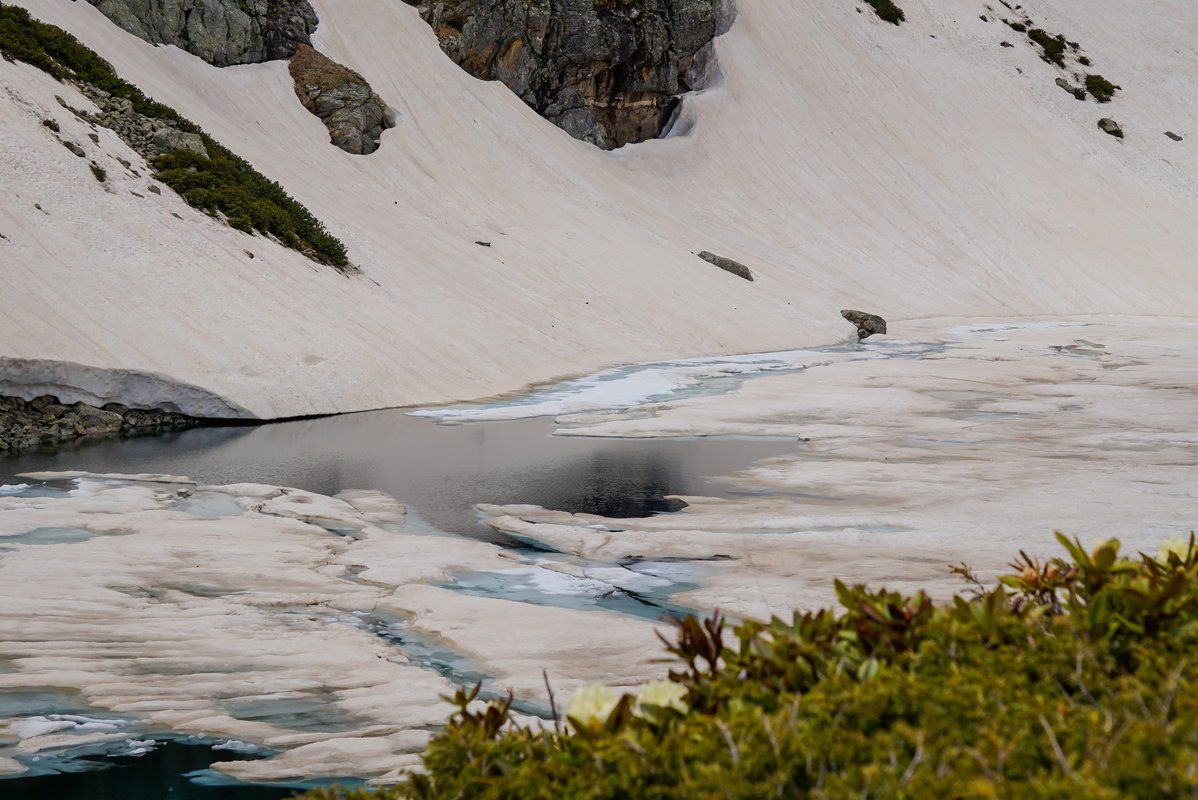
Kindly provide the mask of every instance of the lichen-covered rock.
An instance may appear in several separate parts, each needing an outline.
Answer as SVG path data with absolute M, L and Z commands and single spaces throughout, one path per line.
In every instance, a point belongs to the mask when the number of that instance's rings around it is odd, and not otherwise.
M 886 321 L 880 316 L 856 310 L 847 309 L 841 311 L 841 316 L 855 326 L 859 340 L 875 334 L 883 334 L 887 333 Z
M 260 62 L 291 57 L 300 43 L 307 44 L 319 21 L 308 0 L 87 0 L 121 28 L 151 43 L 175 45 L 217 66 Z
M 433 28 L 443 50 L 469 73 L 485 80 L 501 80 L 537 112 L 578 139 L 609 149 L 659 136 L 668 123 L 682 93 L 692 90 L 697 56 L 717 33 L 719 0 L 431 0 L 405 0 L 419 7 L 423 17 Z
M 383 130 L 392 126 L 386 105 L 361 75 L 333 61 L 306 44 L 301 44 L 289 63 L 289 70 L 295 84 L 295 91 L 304 107 L 320 118 L 329 130 L 331 141 L 342 150 L 354 154 L 368 154 L 377 150 Z
M 119 404 L 109 403 L 101 408 L 80 402 L 69 405 L 60 403 L 56 397 L 45 395 L 27 401 L 21 398 L 8 396 L 0 397 L 0 452 L 12 452 L 83 437 L 127 433 L 178 430 L 201 424 L 200 420 L 180 414 L 153 409 L 131 409 Z
M 725 257 L 719 256 L 708 251 L 702 251 L 697 255 L 704 260 L 734 275 L 751 282 L 754 281 L 754 277 L 750 269 L 741 263 Z

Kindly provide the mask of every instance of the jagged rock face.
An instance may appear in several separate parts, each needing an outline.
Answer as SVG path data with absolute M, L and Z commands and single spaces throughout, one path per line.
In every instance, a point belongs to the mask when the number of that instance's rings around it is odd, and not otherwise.
M 317 16 L 307 0 L 88 0 L 117 25 L 145 40 L 157 44 L 173 44 L 217 66 L 260 62 L 291 57 L 300 43 L 307 44 L 318 23 Z
M 301 44 L 289 64 L 289 71 L 295 83 L 296 93 L 304 107 L 320 118 L 329 130 L 331 141 L 342 150 L 354 154 L 368 154 L 377 150 L 383 130 L 391 127 L 387 106 L 361 75 L 333 61 L 307 45 Z
M 659 136 L 670 119 L 681 94 L 693 88 L 689 73 L 700 50 L 712 40 L 717 30 L 718 0 L 436 0 L 428 5 L 417 0 L 405 0 L 419 7 L 423 18 L 433 27 L 443 51 L 471 74 L 482 79 L 502 81 L 540 114 L 578 139 L 609 149 Z

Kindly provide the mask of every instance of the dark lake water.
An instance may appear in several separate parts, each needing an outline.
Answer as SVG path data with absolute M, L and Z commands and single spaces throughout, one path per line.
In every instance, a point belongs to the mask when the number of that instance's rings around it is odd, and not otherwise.
M 9 800 L 275 800 L 294 797 L 299 792 L 293 788 L 239 785 L 210 785 L 197 775 L 217 761 L 244 760 L 253 756 L 226 751 L 215 751 L 207 745 L 172 742 L 162 743 L 151 752 L 138 756 L 124 756 L 78 760 L 73 766 L 79 771 L 0 781 L 0 797 Z
M 552 436 L 556 424 L 545 418 L 448 426 L 389 410 L 247 427 L 202 428 L 162 436 L 98 441 L 0 459 L 0 473 L 10 483 L 19 472 L 58 470 L 176 474 L 213 484 L 253 482 L 291 486 L 329 495 L 349 488 L 381 490 L 401 500 L 430 524 L 444 531 L 481 536 L 491 535 L 476 521 L 475 503 L 531 503 L 558 510 L 624 517 L 674 510 L 664 497 L 673 494 L 725 496 L 727 487 L 712 478 L 733 472 L 763 458 L 795 452 L 798 442 L 763 439 L 611 439 Z

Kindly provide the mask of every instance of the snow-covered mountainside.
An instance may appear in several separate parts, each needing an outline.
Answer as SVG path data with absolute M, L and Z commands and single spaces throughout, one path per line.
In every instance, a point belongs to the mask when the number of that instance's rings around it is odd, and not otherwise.
M 316 0 L 315 49 L 362 78 L 389 109 L 379 148 L 365 156 L 334 147 L 338 124 L 303 107 L 285 59 L 218 67 L 173 45 L 155 46 L 119 27 L 89 2 L 20 0 L 35 17 L 66 29 L 110 62 L 118 74 L 192 121 L 296 197 L 344 243 L 360 273 L 321 265 L 275 242 L 225 226 L 153 182 L 144 160 L 108 128 L 93 128 L 60 104 L 95 112 L 92 100 L 27 63 L 0 61 L 0 357 L 4 394 L 162 404 L 188 413 L 280 417 L 480 397 L 617 363 L 683 356 L 779 349 L 851 336 L 838 310 L 859 307 L 895 320 L 936 316 L 1097 314 L 1192 315 L 1198 306 L 1198 7 L 1191 3 L 1072 0 L 1024 5 L 1019 12 L 980 0 L 905 0 L 903 25 L 887 24 L 864 3 L 805 0 L 739 0 L 734 23 L 715 42 L 701 89 L 685 97 L 666 136 L 605 153 L 545 120 L 503 84 L 475 79 L 448 57 L 416 8 L 395 0 Z M 1078 45 L 1063 68 L 1041 58 L 1041 47 L 1005 23 L 1021 14 Z M 1079 85 L 1081 55 L 1119 88 L 1111 102 L 1079 101 L 1056 82 Z M 749 266 L 756 280 L 745 281 L 697 257 L 706 250 Z M 1119 123 L 1122 140 L 1099 128 L 1102 117 Z M 152 402 L 133 396 L 153 386 Z

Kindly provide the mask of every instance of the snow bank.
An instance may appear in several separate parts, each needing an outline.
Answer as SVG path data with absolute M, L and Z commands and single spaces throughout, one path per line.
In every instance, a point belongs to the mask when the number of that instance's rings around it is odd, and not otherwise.
M 1038 22 L 1082 43 L 1103 74 L 1124 87 L 1112 104 L 1080 103 L 1052 83 L 1057 72 L 973 0 L 907 0 L 907 24 L 892 27 L 846 4 L 799 0 L 740 0 L 736 23 L 714 44 L 720 73 L 714 85 L 686 101 L 673 136 L 607 154 L 576 141 L 537 116 L 502 85 L 477 82 L 446 58 L 412 7 L 389 0 L 319 0 L 316 42 L 327 55 L 362 73 L 398 116 L 372 156 L 350 156 L 329 145 L 323 125 L 298 104 L 284 62 L 216 69 L 173 47 L 152 47 L 115 27 L 87 3 L 22 0 L 36 16 L 69 29 L 149 93 L 166 101 L 287 188 L 344 240 L 365 274 L 346 278 L 267 242 L 219 226 L 116 166 L 118 156 L 145 168 L 106 130 L 95 146 L 53 95 L 86 108 L 86 101 L 26 65 L 0 63 L 0 246 L 7 313 L 0 317 L 0 349 L 5 355 L 148 373 L 207 390 L 250 416 L 274 417 L 493 396 L 537 382 L 625 363 L 789 348 L 848 337 L 838 309 L 857 306 L 893 319 L 953 314 L 1193 314 L 1198 286 L 1191 256 L 1198 248 L 1198 153 L 1193 146 L 1198 56 L 1187 36 L 1198 27 L 1198 5 L 1178 3 L 1130 6 L 1117 0 L 1068 0 L 1029 9 Z M 114 177 L 102 185 L 39 124 L 49 114 Z M 758 278 L 749 284 L 710 266 L 693 254 L 705 249 L 742 261 Z M 1120 142 L 1096 129 L 1098 116 L 1114 116 L 1128 133 Z

